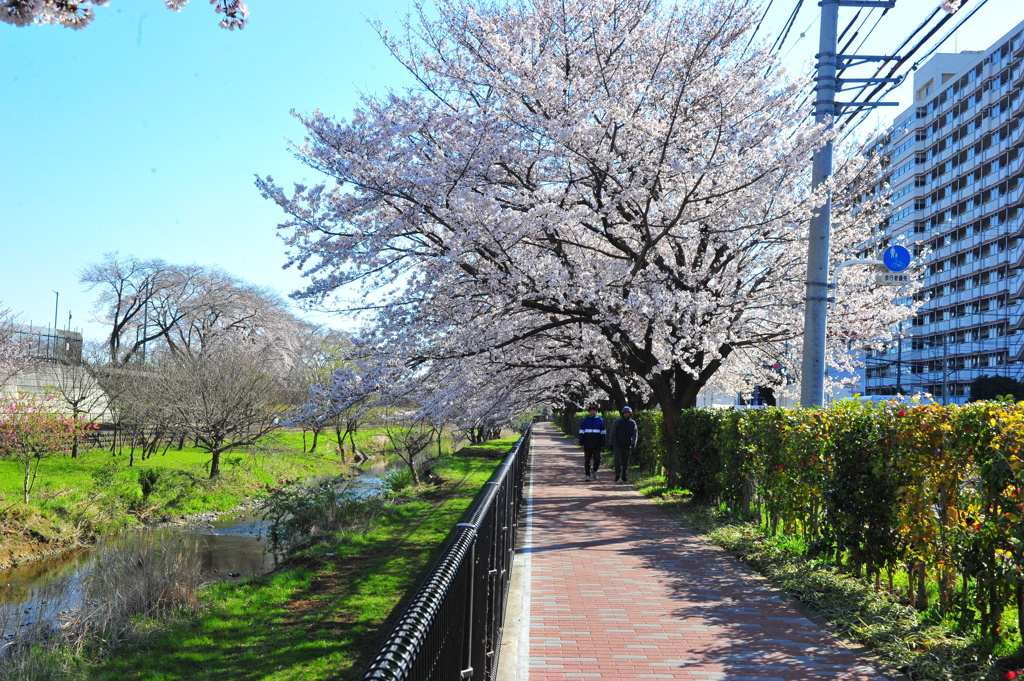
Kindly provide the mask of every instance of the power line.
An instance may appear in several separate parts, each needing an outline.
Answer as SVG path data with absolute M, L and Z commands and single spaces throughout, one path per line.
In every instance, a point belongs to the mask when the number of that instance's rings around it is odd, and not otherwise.
M 775 0 L 769 0 L 765 10 L 758 22 L 748 41 L 748 42 L 744 48 L 743 53 L 745 56 L 746 51 L 750 46 L 761 27 Z
M 863 8 L 862 8 L 857 10 L 857 11 L 853 18 L 849 21 L 844 29 L 838 34 L 837 42 L 841 44 L 845 37 L 847 33 L 851 28 L 863 11 Z M 844 50 L 841 46 L 838 52 L 842 53 Z
M 816 17 L 815 17 L 804 31 L 800 33 L 798 38 L 789 49 L 780 59 L 785 60 L 792 51 L 806 35 L 806 34 L 814 24 L 818 22 L 821 16 L 820 11 Z
M 859 52 L 863 47 L 868 38 L 872 35 L 881 21 L 883 17 L 890 11 L 886 8 L 879 14 L 873 26 L 864 37 L 859 44 L 855 50 L 855 52 Z
M 933 54 L 968 20 L 986 4 L 988 0 L 982 0 L 966 16 L 961 18 L 953 28 L 940 40 L 933 45 L 929 50 L 910 66 L 906 72 L 898 76 L 900 82 L 892 83 L 882 92 L 883 96 L 891 92 L 901 85 L 909 73 L 915 71 L 925 58 Z M 896 63 L 890 70 L 887 78 L 895 77 L 896 72 L 937 32 L 954 16 L 947 13 L 943 18 L 920 39 L 914 47 L 902 57 L 897 57 Z M 874 97 L 886 87 L 884 83 L 878 85 L 873 91 L 869 93 L 856 109 L 850 114 L 851 118 L 840 126 L 840 131 L 848 129 L 843 139 L 849 136 L 854 128 L 862 122 L 867 115 L 868 109 L 865 105 Z M 907 45 L 914 36 L 921 32 L 924 28 L 940 10 L 936 8 L 923 23 L 901 45 L 897 52 Z M 885 67 L 884 62 L 876 71 L 876 76 Z M 856 105 L 856 101 L 846 106 Z
M 798 0 L 796 5 L 787 22 L 780 37 L 775 42 L 772 47 L 772 51 L 781 50 L 802 6 L 804 0 Z

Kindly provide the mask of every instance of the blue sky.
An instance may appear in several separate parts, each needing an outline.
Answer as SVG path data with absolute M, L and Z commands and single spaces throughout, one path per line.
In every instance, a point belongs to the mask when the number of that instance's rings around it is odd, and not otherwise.
M 97 8 L 94 24 L 80 31 L 48 26 L 22 28 L 0 25 L 0 302 L 35 324 L 52 324 L 58 295 L 58 326 L 70 325 L 98 339 L 102 328 L 89 322 L 94 295 L 77 282 L 80 269 L 109 251 L 172 262 L 216 265 L 246 280 L 287 293 L 303 285 L 295 270 L 283 270 L 284 248 L 273 228 L 283 215 L 254 189 L 253 176 L 270 174 L 282 182 L 320 179 L 290 156 L 286 138 L 301 140 L 303 129 L 288 112 L 320 110 L 345 118 L 358 103 L 359 92 L 379 93 L 406 83 L 406 75 L 381 46 L 366 18 L 376 16 L 395 29 L 410 6 L 409 0 L 376 0 L 372 3 L 329 0 L 250 0 L 251 22 L 242 32 L 221 30 L 208 2 L 195 0 L 179 15 L 166 10 L 160 0 L 112 0 L 110 6 Z M 1024 4 L 1017 0 L 990 0 L 942 51 L 985 48 L 1024 18 Z M 936 6 L 932 0 L 899 0 L 862 50 L 875 55 L 891 49 Z M 806 1 L 784 50 L 792 64 L 809 63 L 818 46 L 817 2 Z M 796 2 L 775 0 L 764 30 L 778 33 Z M 313 315 L 313 320 L 345 328 L 344 319 Z M 902 105 L 883 112 L 890 117 L 909 103 L 904 92 Z M 841 18 L 850 18 L 856 10 L 843 9 Z M 970 0 L 961 12 L 982 1 Z

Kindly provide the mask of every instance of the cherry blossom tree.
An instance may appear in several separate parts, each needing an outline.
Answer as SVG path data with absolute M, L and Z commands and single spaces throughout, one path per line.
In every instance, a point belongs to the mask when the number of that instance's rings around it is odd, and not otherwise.
M 279 295 L 265 288 L 252 285 L 216 268 L 194 265 L 175 265 L 159 259 L 145 260 L 109 252 L 101 262 L 89 265 L 80 274 L 81 281 L 97 291 L 94 319 L 108 326 L 107 345 L 110 365 L 125 366 L 147 353 L 151 356 L 167 353 L 180 358 L 195 356 L 226 338 L 265 344 L 285 370 L 301 370 L 301 357 L 312 327 L 294 316 Z
M 54 455 L 69 454 L 73 446 L 90 426 L 63 413 L 53 397 L 22 392 L 4 396 L 0 400 L 0 458 L 11 457 L 18 460 L 23 470 L 23 501 L 28 503 L 39 472 L 39 467 L 42 459 Z
M 96 7 L 107 6 L 110 0 L 0 0 L 0 21 L 18 26 L 26 26 L 36 24 L 46 24 L 59 25 L 77 30 L 85 27 L 93 21 Z M 241 0 L 210 0 L 210 4 L 215 6 L 215 11 L 224 16 L 218 24 L 223 28 L 231 30 L 244 28 L 248 20 L 249 13 L 246 3 Z M 172 11 L 179 13 L 189 0 L 164 0 L 164 4 Z
M 510 3 L 438 0 L 436 16 L 420 10 L 397 36 L 380 29 L 382 40 L 418 82 L 416 88 L 365 99 L 347 122 L 319 112 L 300 116 L 308 135 L 295 153 L 330 181 L 286 191 L 270 177 L 257 181 L 262 192 L 290 216 L 279 226 L 294 265 L 304 269 L 312 284 L 297 295 L 308 303 L 323 304 L 354 287 L 375 295 L 375 346 L 412 367 L 469 356 L 491 357 L 523 370 L 557 367 L 605 379 L 606 387 L 638 395 L 662 407 L 672 480 L 678 416 L 708 384 L 737 389 L 779 380 L 766 367 L 801 353 L 807 226 L 811 211 L 825 196 L 809 191 L 809 158 L 831 133 L 805 116 L 807 82 L 790 79 L 766 44 L 748 44 L 758 16 L 752 1 L 722 0 L 668 4 L 655 0 L 522 0 Z M 878 179 L 878 159 L 853 154 L 840 165 L 831 184 L 833 215 L 832 257 L 837 262 L 852 256 L 882 218 L 885 194 L 871 191 Z M 844 275 L 829 351 L 833 367 L 847 348 L 840 330 L 854 330 L 859 338 L 886 339 L 891 326 L 911 313 L 871 287 L 868 273 Z
M 344 440 L 353 435 L 358 426 L 357 412 L 338 403 L 335 399 L 331 388 L 332 376 L 335 371 L 345 369 L 350 363 L 345 359 L 351 347 L 347 334 L 332 330 L 317 330 L 307 335 L 307 351 L 303 353 L 300 372 L 293 380 L 304 388 L 305 394 L 297 400 L 298 404 L 288 419 L 290 424 L 302 427 L 304 447 L 306 430 L 312 431 L 313 437 L 309 452 L 315 452 L 321 431 L 333 425 L 335 431 L 339 455 L 344 459 Z
M 556 400 L 568 381 L 573 380 L 572 372 L 556 367 L 510 367 L 494 361 L 493 357 L 473 356 L 459 359 L 432 362 L 428 370 L 415 373 L 407 378 L 408 394 L 414 396 L 417 406 L 416 414 L 440 431 L 447 426 L 453 428 L 472 444 L 478 444 L 498 436 L 503 427 L 519 428 L 524 416 L 540 403 Z

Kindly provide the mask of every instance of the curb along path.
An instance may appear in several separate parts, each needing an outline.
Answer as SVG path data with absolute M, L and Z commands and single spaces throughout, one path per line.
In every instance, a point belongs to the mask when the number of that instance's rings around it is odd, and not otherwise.
M 498 681 L 561 681 L 567 679 L 675 679 L 691 681 L 886 681 L 884 677 L 719 549 L 693 535 L 630 486 L 612 483 L 612 471 L 602 467 L 599 482 L 583 482 L 583 453 L 549 424 L 538 424 L 534 431 L 532 481 L 527 490 L 526 525 L 513 582 L 521 582 L 521 596 L 511 593 L 504 637 L 516 640 L 501 653 Z

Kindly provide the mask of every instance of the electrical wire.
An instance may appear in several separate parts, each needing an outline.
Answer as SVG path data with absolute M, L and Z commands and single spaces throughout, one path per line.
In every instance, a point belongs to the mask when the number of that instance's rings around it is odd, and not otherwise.
M 850 38 L 846 46 L 839 50 L 840 54 L 844 53 L 862 29 L 864 25 L 870 18 L 877 8 L 870 8 L 859 25 L 854 33 Z M 858 50 L 862 47 L 865 42 L 877 28 L 881 20 L 888 12 L 890 8 L 882 8 L 871 28 L 861 41 Z M 806 121 L 808 117 L 814 115 L 813 108 L 807 107 L 811 102 L 814 95 L 813 89 L 804 99 L 800 106 L 801 109 L 805 109 L 807 112 L 801 122 L 802 123 Z M 840 41 L 855 23 L 863 10 L 858 10 L 857 14 L 849 21 L 840 35 Z M 837 75 L 841 74 L 844 69 L 837 69 Z M 811 26 L 808 27 L 800 37 L 804 36 Z M 868 86 L 866 84 L 857 89 L 862 90 Z M 783 59 L 792 51 L 793 47 L 787 52 Z M 815 21 L 820 20 L 820 11 Z
M 989 0 L 980 0 L 980 4 L 976 5 L 967 16 L 962 19 L 951 29 L 946 34 L 942 39 L 934 44 L 931 49 L 920 57 L 910 68 L 911 71 L 916 70 L 924 60 L 936 52 L 957 30 L 986 4 Z
M 901 84 L 907 73 L 896 76 L 899 69 L 948 21 L 953 17 L 948 13 L 933 27 L 907 52 L 900 57 L 899 53 L 917 34 L 921 32 L 940 10 L 936 8 L 922 24 L 897 49 L 895 56 L 895 63 L 884 77 L 889 78 L 899 77 L 900 81 L 892 84 L 880 83 L 868 94 L 862 102 L 851 101 L 847 106 L 862 104 L 849 116 L 854 117 L 862 112 L 864 105 L 889 85 L 889 89 L 885 93 L 892 91 Z M 882 63 L 871 77 L 875 79 L 892 59 L 889 59 Z M 840 126 L 840 131 L 849 125 L 848 121 Z M 983 5 L 988 0 L 981 0 Z
M 866 42 L 870 37 L 876 29 L 884 16 L 888 13 L 889 9 L 885 8 L 878 16 L 875 23 L 861 41 L 860 43 L 854 51 L 855 53 L 860 51 L 863 47 Z
M 870 112 L 870 107 L 862 106 L 878 93 L 884 89 L 883 96 L 888 94 L 900 86 L 907 76 L 918 68 L 925 59 L 933 54 L 967 21 L 975 15 L 989 0 L 981 0 L 978 4 L 924 54 L 920 57 L 909 67 L 907 71 L 899 76 L 899 82 L 888 84 L 889 88 L 885 89 L 886 84 L 879 84 L 867 97 L 856 110 L 850 114 L 850 118 L 840 126 L 840 131 L 847 130 L 842 139 L 847 138 L 853 131 L 867 116 Z M 939 30 L 953 15 L 947 14 L 906 56 L 900 59 L 890 72 L 892 74 L 916 52 L 919 47 Z M 895 77 L 890 75 L 886 77 Z
M 742 54 L 744 55 L 754 40 L 774 2 L 774 0 L 769 0 L 764 12 L 758 21 L 756 26 L 743 50 Z
M 813 27 L 815 23 L 819 22 L 821 15 L 820 10 L 818 15 L 814 18 L 804 31 L 800 33 L 798 38 L 781 58 L 784 61 L 792 51 L 806 35 L 809 30 Z
M 863 8 L 857 10 L 857 12 L 852 19 L 848 22 L 846 26 L 839 34 L 837 38 L 837 44 L 841 44 L 846 34 L 857 20 L 860 16 L 863 11 Z M 839 51 L 840 53 L 844 50 L 840 49 Z
M 787 22 L 780 37 L 773 44 L 772 51 L 781 50 L 789 33 L 793 26 L 804 1 L 805 0 L 797 0 L 796 5 Z

